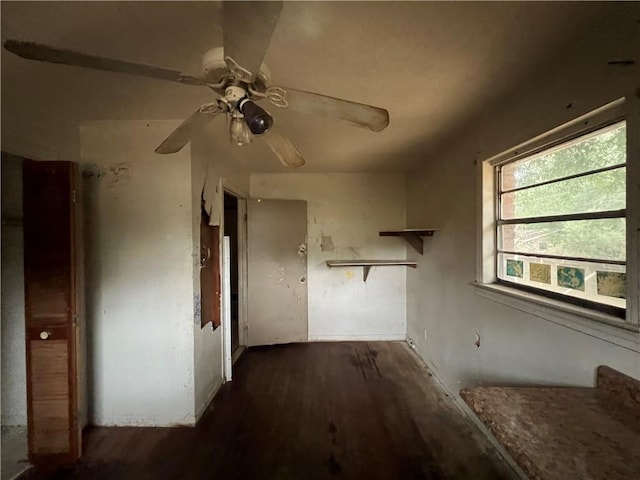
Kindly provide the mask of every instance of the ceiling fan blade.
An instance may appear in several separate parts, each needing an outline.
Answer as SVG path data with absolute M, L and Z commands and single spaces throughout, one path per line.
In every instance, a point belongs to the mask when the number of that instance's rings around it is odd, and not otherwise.
M 303 166 L 306 162 L 300 153 L 288 138 L 273 128 L 265 135 L 265 139 L 270 148 L 283 165 L 290 168 L 298 168 Z
M 188 118 L 161 143 L 154 151 L 159 154 L 169 154 L 176 153 L 182 149 L 186 144 L 190 142 L 192 137 L 197 131 L 201 129 L 216 116 L 223 111 L 218 107 L 212 108 L 210 105 L 203 106 Z
M 181 74 L 180 72 L 170 69 L 91 55 L 64 49 L 60 49 L 37 43 L 12 39 L 8 39 L 4 43 L 5 49 L 21 57 L 26 59 L 59 64 L 69 65 L 112 72 L 129 74 L 162 80 L 194 85 L 204 85 L 204 81 L 200 78 Z
M 382 130 L 388 126 L 389 122 L 389 112 L 385 109 L 355 102 L 332 97 L 310 92 L 283 87 L 286 91 L 286 99 L 291 109 L 302 113 L 316 113 L 339 118 L 350 122 L 356 126 L 369 129 L 377 132 Z
M 241 67 L 249 71 L 255 77 L 259 70 L 270 42 L 274 30 L 278 21 L 282 7 L 282 1 L 225 1 L 223 5 L 224 11 L 224 30 L 223 34 L 224 50 L 224 55 L 230 57 Z

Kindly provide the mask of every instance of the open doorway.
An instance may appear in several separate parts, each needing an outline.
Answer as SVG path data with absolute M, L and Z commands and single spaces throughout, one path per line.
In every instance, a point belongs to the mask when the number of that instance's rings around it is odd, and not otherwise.
M 224 197 L 224 235 L 230 238 L 230 296 L 231 300 L 230 304 L 231 336 L 231 352 L 233 356 L 237 352 L 240 345 L 239 310 L 239 280 L 238 227 L 239 205 L 238 198 L 225 190 Z
M 2 462 L 0 470 L 3 478 L 15 478 L 28 468 L 27 427 L 26 360 L 24 286 L 23 208 L 22 203 L 22 170 L 23 158 L 3 152 L 1 158 L 1 204 L 2 208 L 1 253 L 2 274 L 1 285 L 1 387 L 2 394 L 1 411 L 1 440 Z

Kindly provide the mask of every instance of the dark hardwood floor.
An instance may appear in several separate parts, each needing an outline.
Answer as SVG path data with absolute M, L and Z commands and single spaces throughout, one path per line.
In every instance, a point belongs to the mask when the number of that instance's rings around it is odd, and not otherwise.
M 427 369 L 405 344 L 392 342 L 347 342 L 299 344 L 254 348 L 245 352 L 235 366 L 233 382 L 225 384 L 196 428 L 92 428 L 85 433 L 83 461 L 73 467 L 53 472 L 30 471 L 20 479 L 267 479 L 311 480 L 316 479 L 478 479 L 497 480 L 515 477 L 482 435 L 457 409 L 439 388 Z

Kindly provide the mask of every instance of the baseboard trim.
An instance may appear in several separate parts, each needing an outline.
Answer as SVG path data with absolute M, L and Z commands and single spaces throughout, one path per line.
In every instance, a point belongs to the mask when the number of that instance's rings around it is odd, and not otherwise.
M 475 414 L 458 394 L 458 393 L 451 390 L 442 382 L 437 374 L 437 370 L 424 356 L 417 345 L 410 337 L 406 337 L 406 342 L 410 349 L 414 351 L 416 358 L 430 370 L 432 376 L 445 393 L 447 393 L 461 413 L 471 421 L 483 434 L 516 475 L 522 480 L 529 480 L 529 478 L 504 447 L 493 435 L 490 431 Z
M 195 424 L 200 420 L 211 403 L 224 383 L 225 382 L 221 380 L 221 381 L 214 385 L 212 389 L 211 388 L 207 394 L 206 399 L 198 408 L 196 412 L 195 419 Z
M 236 362 L 244 352 L 246 350 L 246 346 L 240 344 L 232 354 L 232 364 L 233 366 Z
M 406 334 L 372 334 L 370 335 L 311 335 L 307 338 L 309 342 L 315 342 L 348 341 L 406 341 Z
M 137 417 L 133 416 L 99 417 L 94 417 L 89 424 L 93 426 L 116 427 L 194 427 L 196 422 L 195 418 L 191 413 L 182 417 L 166 418 L 168 417 Z

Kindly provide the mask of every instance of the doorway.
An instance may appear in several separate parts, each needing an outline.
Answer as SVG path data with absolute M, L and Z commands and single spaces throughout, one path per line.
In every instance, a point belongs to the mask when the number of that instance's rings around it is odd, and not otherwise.
M 1 247 L 1 345 L 1 389 L 2 393 L 1 412 L 1 444 L 2 458 L 1 466 L 2 478 L 15 478 L 30 466 L 28 462 L 27 431 L 26 358 L 24 287 L 24 264 L 22 182 L 23 157 L 1 152 L 1 208 L 2 212 Z
M 239 204 L 238 197 L 229 192 L 225 191 L 223 204 L 224 206 L 224 236 L 229 237 L 230 251 L 230 314 L 231 336 L 231 354 L 233 355 L 237 352 L 240 345 L 239 310 L 239 261 L 238 246 Z

